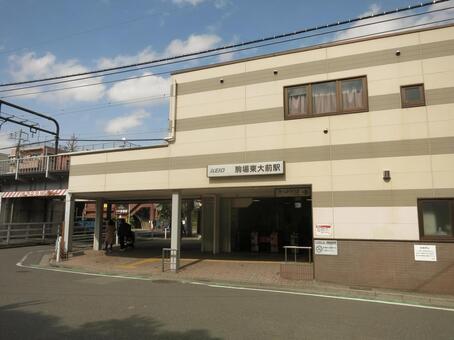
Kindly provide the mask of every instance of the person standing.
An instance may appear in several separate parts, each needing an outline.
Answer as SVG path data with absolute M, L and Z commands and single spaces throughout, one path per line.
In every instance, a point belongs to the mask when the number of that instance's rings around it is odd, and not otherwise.
M 108 253 L 112 252 L 113 245 L 115 241 L 115 225 L 114 221 L 110 219 L 107 223 L 105 241 L 105 248 L 104 248 Z
M 120 246 L 120 250 L 123 251 L 125 250 L 125 239 L 127 231 L 127 227 L 125 219 L 121 218 L 119 221 L 117 233 L 118 235 Z

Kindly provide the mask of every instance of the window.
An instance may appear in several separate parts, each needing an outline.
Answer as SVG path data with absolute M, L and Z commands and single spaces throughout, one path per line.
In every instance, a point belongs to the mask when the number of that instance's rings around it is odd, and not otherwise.
M 424 88 L 423 84 L 417 84 L 415 85 L 401 86 L 401 96 L 402 108 L 414 107 L 421 106 L 425 106 L 425 103 Z
M 453 226 L 454 220 L 454 198 L 441 198 L 437 199 L 418 199 L 418 209 L 420 233 L 422 239 L 449 239 L 454 240 L 454 230 Z
M 348 113 L 368 111 L 366 77 L 353 78 L 323 82 L 287 87 L 284 88 L 285 100 L 285 115 L 286 119 L 300 118 L 334 114 Z

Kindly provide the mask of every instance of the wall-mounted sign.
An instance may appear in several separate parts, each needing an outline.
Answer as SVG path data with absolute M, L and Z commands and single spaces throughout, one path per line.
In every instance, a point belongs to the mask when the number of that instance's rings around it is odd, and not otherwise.
M 337 241 L 335 240 L 314 240 L 314 244 L 315 254 L 318 255 L 338 255 L 338 248 Z
M 311 188 L 309 187 L 289 187 L 287 188 L 276 188 L 275 191 L 275 196 L 278 197 L 310 197 L 311 195 Z
M 315 227 L 315 237 L 333 237 L 333 227 L 332 225 L 324 224 L 317 224 Z
M 212 165 L 208 165 L 207 170 L 207 177 L 222 177 L 245 176 L 270 175 L 279 175 L 284 174 L 284 161 L 271 161 L 269 162 L 264 162 L 246 163 L 234 164 Z
M 437 261 L 436 246 L 434 245 L 414 245 L 414 251 L 415 261 L 426 261 L 435 262 Z

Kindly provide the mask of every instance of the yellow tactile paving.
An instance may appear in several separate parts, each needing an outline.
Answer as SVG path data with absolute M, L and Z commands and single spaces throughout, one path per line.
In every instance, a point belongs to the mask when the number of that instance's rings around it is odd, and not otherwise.
M 182 262 L 191 262 L 198 261 L 202 262 L 227 263 L 237 263 L 260 264 L 269 264 L 271 263 L 278 264 L 282 262 L 277 261 L 243 260 L 227 259 L 204 259 L 188 258 L 184 258 L 179 260 Z M 117 266 L 123 268 L 134 268 L 141 265 L 151 263 L 160 262 L 162 258 L 148 258 L 122 265 Z

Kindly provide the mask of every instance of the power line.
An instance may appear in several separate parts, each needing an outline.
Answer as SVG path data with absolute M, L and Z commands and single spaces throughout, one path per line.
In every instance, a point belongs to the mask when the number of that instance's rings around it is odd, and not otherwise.
M 294 38 L 288 39 L 281 41 L 267 43 L 251 47 L 247 47 L 229 51 L 191 58 L 188 58 L 183 60 L 170 62 L 166 64 L 144 67 L 140 69 L 156 67 L 206 58 L 210 58 L 224 54 L 231 53 L 253 49 L 305 39 L 349 30 L 391 21 L 404 19 L 408 18 L 446 10 L 453 9 L 454 6 L 445 8 L 422 13 L 418 13 L 410 15 L 374 22 L 347 28 L 340 29 Z M 45 93 L 54 92 L 100 85 L 125 81 L 129 80 L 168 74 L 169 74 L 173 71 L 166 71 L 157 73 L 131 77 L 89 84 L 85 84 L 76 86 L 59 88 L 13 95 L 4 96 L 0 98 L 5 98 L 18 97 Z M 340 42 L 360 38 L 398 31 L 406 29 L 424 26 L 438 24 L 449 21 L 454 20 L 454 18 L 449 18 L 447 19 L 420 24 L 389 30 L 358 36 L 353 38 L 341 39 L 332 42 Z M 0 92 L 6 92 L 20 90 L 27 88 L 47 86 L 55 83 L 51 84 L 35 85 L 28 87 L 4 90 L 0 90 Z M 91 78 L 100 77 L 103 75 L 98 75 L 94 76 L 57 82 L 55 84 L 60 83 L 78 81 Z M 120 71 L 122 72 L 131 72 L 135 70 Z M 313 45 L 313 47 L 321 45 Z
M 363 17 L 358 17 L 350 19 L 339 21 L 329 24 L 302 29 L 294 32 L 290 32 L 272 36 L 261 38 L 240 43 L 232 44 L 210 49 L 162 58 L 149 61 L 114 67 L 101 69 L 78 73 L 45 78 L 5 84 L 0 84 L 0 87 L 2 87 L 27 84 L 60 79 L 69 78 L 111 71 L 137 67 L 152 64 L 188 57 L 229 49 L 251 45 L 273 40 L 281 39 L 323 29 L 349 24 L 368 19 L 374 18 L 421 8 L 437 4 L 446 2 L 451 0 L 433 0 L 433 1 L 411 5 L 393 10 L 370 14 Z
M 100 110 L 106 109 L 108 108 L 120 106 L 137 103 L 152 101 L 156 101 L 164 99 L 169 97 L 168 93 L 163 95 L 144 97 L 128 100 L 120 101 L 116 101 L 111 103 L 107 103 L 107 104 L 88 107 L 85 107 L 80 109 L 67 111 L 58 113 L 53 116 L 55 117 L 70 114 L 89 111 Z
M 142 20 L 150 15 L 144 15 L 146 16 L 141 16 L 120 22 L 116 22 L 111 24 L 104 25 L 85 30 L 64 35 L 51 39 L 39 42 L 30 46 L 17 48 L 6 50 L 0 51 L 0 55 L 28 49 L 28 48 L 36 46 L 44 45 L 72 37 L 106 29 L 112 27 L 116 27 L 134 22 Z

